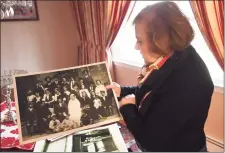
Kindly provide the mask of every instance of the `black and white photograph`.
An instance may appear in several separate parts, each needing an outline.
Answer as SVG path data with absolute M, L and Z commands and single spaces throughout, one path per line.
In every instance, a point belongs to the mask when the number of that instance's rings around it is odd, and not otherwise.
M 91 129 L 89 130 L 81 131 L 73 135 L 72 136 L 72 150 L 70 149 L 71 143 L 70 136 L 68 136 L 67 141 L 68 142 L 67 145 L 66 151 L 69 152 L 116 152 L 128 152 L 126 145 L 119 129 L 119 126 L 116 124 L 112 124 L 112 125 L 100 127 L 100 128 Z
M 104 129 L 100 130 L 96 130 L 92 131 L 79 135 L 74 135 L 73 138 L 73 147 L 72 152 L 109 152 L 118 151 L 118 149 L 114 142 L 112 138 L 112 136 L 109 131 L 109 129 Z
M 118 102 L 114 93 L 112 90 L 106 90 L 105 86 L 111 84 L 111 78 L 105 62 L 99 63 L 70 68 L 57 70 L 53 71 L 21 75 L 14 76 L 14 80 L 15 96 L 19 129 L 20 141 L 22 144 L 50 138 L 56 137 L 75 132 L 76 131 L 87 129 L 114 122 L 121 120 L 118 108 Z
M 1 0 L 0 6 L 1 8 L 1 21 L 14 21 L 31 20 L 39 20 L 39 17 L 37 7 L 36 0 Z
M 46 140 L 37 141 L 34 148 L 33 152 L 128 152 L 124 139 L 120 131 L 118 124 L 114 123 L 116 124 L 112 124 L 104 126 L 86 130 L 81 131 L 56 139 L 52 141 Z

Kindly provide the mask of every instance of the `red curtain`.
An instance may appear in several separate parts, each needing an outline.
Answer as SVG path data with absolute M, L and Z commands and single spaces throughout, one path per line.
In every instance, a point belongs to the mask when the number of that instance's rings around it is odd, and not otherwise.
M 195 16 L 195 18 L 197 22 L 203 36 L 209 47 L 222 69 L 224 70 L 224 13 L 223 15 L 224 9 L 224 1 L 220 0 L 205 1 L 201 0 L 196 0 L 194 1 L 190 1 L 191 6 Z
M 71 1 L 74 9 L 75 17 L 81 44 L 78 48 L 78 61 L 79 65 L 87 64 L 91 63 L 104 61 L 106 58 L 106 54 L 104 50 L 106 48 L 104 48 L 106 41 L 106 37 L 105 26 L 107 23 L 105 16 L 107 13 L 107 1 Z
M 112 1 L 72 1 L 72 5 L 74 9 L 74 12 L 77 23 L 77 26 L 81 43 L 78 50 L 79 54 L 79 64 L 86 64 L 96 62 L 104 61 L 108 58 L 106 58 L 106 50 L 110 47 L 118 32 L 127 12 L 130 5 L 132 1 L 120 1 L 114 0 Z

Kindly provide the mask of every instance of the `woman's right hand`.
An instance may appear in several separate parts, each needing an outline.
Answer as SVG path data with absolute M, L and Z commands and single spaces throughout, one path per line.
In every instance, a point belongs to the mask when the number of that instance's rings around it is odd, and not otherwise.
M 121 91 L 121 87 L 118 83 L 114 82 L 112 84 L 105 87 L 107 90 L 110 89 L 111 89 L 115 92 L 117 97 L 120 97 Z

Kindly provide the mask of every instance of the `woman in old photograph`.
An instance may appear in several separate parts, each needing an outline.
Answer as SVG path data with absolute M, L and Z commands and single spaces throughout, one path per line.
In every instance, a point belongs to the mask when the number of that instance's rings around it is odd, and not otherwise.
M 74 94 L 72 94 L 71 93 L 70 98 L 68 105 L 68 112 L 70 116 L 70 119 L 74 121 L 79 125 L 80 125 L 81 113 L 81 109 L 82 111 L 80 101 L 76 98 Z
M 84 92 L 86 93 L 86 97 L 87 95 L 90 99 L 91 96 L 90 93 L 87 88 L 86 89 L 84 85 L 81 85 L 80 93 L 80 97 L 84 96 L 81 94 Z
M 91 104 L 91 98 L 89 97 L 85 91 L 80 92 L 81 95 L 80 100 L 82 109 L 89 109 Z
M 206 136 L 204 132 L 204 127 L 209 109 L 214 86 L 208 70 L 205 64 L 191 44 L 194 37 L 194 32 L 189 21 L 174 2 L 160 2 L 146 7 L 138 14 L 134 20 L 135 31 L 137 40 L 136 49 L 140 51 L 144 59 L 145 63 L 137 79 L 138 83 L 137 86 L 123 87 L 116 83 L 106 87 L 115 91 L 120 100 L 120 111 L 128 128 L 132 133 L 139 147 L 142 151 L 155 152 L 203 152 L 207 151 L 206 146 Z
M 89 87 L 89 91 L 91 92 L 95 92 L 95 88 L 96 88 L 94 84 L 92 82 Z
M 96 85 L 95 92 L 97 96 L 102 97 L 101 92 L 102 91 L 106 93 L 107 96 L 107 91 L 105 87 L 100 80 L 96 80 Z

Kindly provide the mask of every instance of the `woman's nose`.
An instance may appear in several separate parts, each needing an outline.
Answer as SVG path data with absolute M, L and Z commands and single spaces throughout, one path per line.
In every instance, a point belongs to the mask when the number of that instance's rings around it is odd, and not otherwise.
M 138 50 L 140 50 L 140 47 L 138 43 L 135 44 L 135 49 Z

